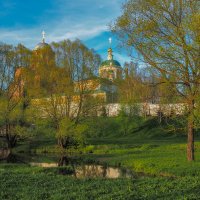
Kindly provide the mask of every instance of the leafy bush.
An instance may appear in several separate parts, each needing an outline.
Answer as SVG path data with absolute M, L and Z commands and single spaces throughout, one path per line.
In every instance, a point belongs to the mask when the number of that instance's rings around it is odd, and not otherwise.
M 57 139 L 59 144 L 62 148 L 67 149 L 71 147 L 77 147 L 83 144 L 84 138 L 84 132 L 86 131 L 87 127 L 85 124 L 77 124 L 73 121 L 66 117 L 62 120 L 61 121 L 59 125 L 59 128 L 56 134 Z

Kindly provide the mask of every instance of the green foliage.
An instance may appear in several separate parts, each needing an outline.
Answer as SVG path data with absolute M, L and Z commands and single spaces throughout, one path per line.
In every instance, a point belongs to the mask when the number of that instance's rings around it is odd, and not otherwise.
M 19 103 L 14 103 L 16 102 L 9 103 L 12 105 L 8 105 L 8 101 L 4 98 L 0 98 L 0 125 L 5 125 L 6 121 L 8 121 L 13 124 L 15 124 L 19 122 L 19 121 L 22 117 L 23 113 L 21 108 L 21 104 Z
M 83 144 L 84 140 L 84 134 L 87 129 L 87 125 L 85 124 L 76 124 L 75 121 L 73 121 L 70 119 L 66 117 L 67 118 L 62 119 L 60 123 L 59 124 L 59 128 L 56 134 L 56 136 L 58 139 L 59 141 L 61 138 L 62 142 L 64 140 L 66 144 L 63 144 L 67 146 L 64 148 L 69 148 L 70 146 L 74 147 L 73 146 L 77 147 Z
M 87 136 L 90 137 L 103 137 L 112 136 L 118 133 L 119 128 L 119 124 L 117 122 L 115 118 L 107 117 L 95 117 L 93 118 L 88 118 L 86 124 L 87 122 L 88 127 L 89 127 L 87 131 Z
M 161 124 L 160 124 L 163 129 L 168 132 L 175 135 L 180 135 L 181 132 L 182 135 L 186 135 L 187 131 L 187 127 L 184 126 L 187 124 L 187 116 L 179 116 L 173 115 L 169 117 L 167 116 L 162 116 L 161 122 L 162 120 Z
M 84 153 L 93 153 L 93 151 L 95 148 L 95 146 L 93 145 L 87 145 L 83 150 Z
M 19 136 L 17 137 L 23 138 L 30 137 L 31 133 L 32 134 L 28 128 L 17 125 L 17 126 L 14 127 L 13 134 Z
M 131 134 L 135 131 L 134 130 L 141 126 L 141 125 L 145 120 L 144 118 L 136 115 L 130 115 L 132 114 L 127 115 L 124 111 L 121 111 L 118 117 L 104 117 L 92 118 L 88 118 L 86 123 L 88 124 L 87 136 L 90 137 L 108 137 L 121 136 Z
M 52 138 L 50 137 L 55 137 L 56 130 L 53 125 L 52 121 L 47 119 L 36 119 L 34 122 L 36 123 L 32 124 L 32 129 L 35 134 L 41 137 L 46 136 L 44 137 Z
M 134 129 L 140 126 L 144 120 L 143 118 L 139 116 L 139 111 L 137 106 L 136 106 L 129 108 L 128 114 L 127 115 L 127 110 L 124 106 L 124 109 L 123 107 L 119 114 L 116 118 L 116 120 L 119 125 L 119 130 L 118 130 L 121 135 L 126 135 L 132 133 Z

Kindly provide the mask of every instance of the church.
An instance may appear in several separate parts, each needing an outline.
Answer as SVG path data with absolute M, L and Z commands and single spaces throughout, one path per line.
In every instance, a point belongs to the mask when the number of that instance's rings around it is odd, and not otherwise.
M 119 62 L 113 58 L 113 51 L 110 45 L 107 52 L 107 60 L 102 61 L 98 69 L 98 75 L 90 77 L 77 81 L 72 81 L 72 89 L 71 104 L 73 108 L 72 111 L 77 110 L 77 106 L 80 102 L 80 96 L 90 104 L 90 100 L 101 100 L 96 102 L 100 102 L 100 108 L 105 108 L 107 116 L 117 116 L 121 109 L 121 105 L 119 99 L 118 83 L 123 79 L 124 75 L 124 71 Z M 57 67 L 55 63 L 55 54 L 52 48 L 49 44 L 45 42 L 44 31 L 43 33 L 43 37 L 41 42 L 37 44 L 32 52 L 33 59 L 40 60 L 39 58 L 43 58 L 42 66 L 49 62 L 49 58 L 51 58 L 52 63 L 48 65 L 47 71 L 51 71 L 51 68 L 56 69 L 59 74 L 63 76 L 62 72 L 63 68 Z M 24 87 L 26 80 L 26 76 L 21 76 L 27 73 L 27 71 L 30 75 L 33 71 L 34 76 L 32 76 L 36 84 L 40 85 L 42 81 L 40 71 L 37 70 L 37 62 L 27 68 L 21 67 L 17 68 L 15 75 L 15 82 L 20 83 L 16 86 L 18 87 L 14 95 L 15 98 L 23 97 L 24 93 Z M 184 110 L 184 105 L 180 104 L 163 105 L 162 108 L 160 104 L 152 104 L 147 102 L 138 104 L 140 113 L 147 113 L 147 115 L 155 116 L 161 111 L 166 114 L 171 112 L 171 110 L 175 110 L 177 114 L 182 114 Z M 40 105 L 43 101 L 49 101 L 48 95 L 41 97 L 39 93 L 38 95 L 31 99 L 34 105 Z M 61 100 L 60 104 L 62 105 L 66 98 L 66 94 L 57 94 Z M 48 52 L 47 57 L 43 52 Z M 125 69 L 125 75 L 127 75 L 127 71 Z M 44 75 L 47 76 L 48 73 Z
M 113 59 L 113 53 L 112 48 L 108 48 L 108 53 L 107 60 L 103 61 L 99 67 L 99 76 L 94 77 L 91 79 L 83 80 L 81 81 L 83 85 L 86 85 L 86 91 L 90 91 L 90 94 L 95 97 L 98 98 L 102 99 L 104 102 L 109 103 L 116 103 L 118 100 L 118 91 L 116 81 L 122 79 L 123 70 L 119 62 L 118 61 Z M 76 84 L 75 82 L 75 91 L 78 92 L 77 82 Z
M 84 87 L 84 91 L 86 95 L 91 95 L 91 96 L 102 100 L 103 102 L 108 103 L 117 103 L 118 99 L 118 91 L 116 81 L 122 79 L 123 75 L 123 70 L 119 62 L 118 61 L 113 59 L 113 51 L 110 45 L 108 49 L 107 56 L 107 60 L 104 60 L 100 65 L 98 71 L 98 76 L 94 76 L 91 78 L 85 79 L 78 82 L 74 81 L 74 99 L 76 99 L 76 94 L 78 94 L 80 89 L 80 84 L 85 86 Z M 49 44 L 45 42 L 45 33 L 44 31 L 42 32 L 43 38 L 42 36 L 42 41 L 36 45 L 33 51 L 33 55 L 36 57 L 40 56 L 40 52 L 44 49 L 51 52 L 53 57 L 54 56 L 54 52 Z M 22 80 L 19 88 L 15 96 L 17 96 L 22 95 L 23 87 L 24 84 Z M 23 71 L 25 69 L 21 68 L 18 68 L 15 74 L 15 78 L 18 79 Z M 39 73 L 36 79 L 39 83 L 40 76 Z M 31 66 L 32 68 L 36 68 L 36 66 Z M 111 39 L 111 37 L 109 40 L 111 45 Z

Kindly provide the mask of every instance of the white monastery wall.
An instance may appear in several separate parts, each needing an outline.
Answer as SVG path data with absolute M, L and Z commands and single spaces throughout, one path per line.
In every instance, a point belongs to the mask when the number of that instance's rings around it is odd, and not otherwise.
M 159 112 L 161 112 L 165 115 L 169 115 L 173 113 L 174 114 L 178 115 L 182 115 L 187 108 L 185 104 L 181 103 L 177 104 L 157 104 L 143 103 L 139 103 L 141 104 L 136 104 L 137 110 L 138 110 L 136 114 L 143 115 L 153 116 L 157 116 Z M 130 112 L 129 106 L 124 105 L 116 103 L 117 104 L 107 104 L 105 107 L 107 116 L 117 116 L 119 113 L 122 108 L 126 113 L 128 113 Z

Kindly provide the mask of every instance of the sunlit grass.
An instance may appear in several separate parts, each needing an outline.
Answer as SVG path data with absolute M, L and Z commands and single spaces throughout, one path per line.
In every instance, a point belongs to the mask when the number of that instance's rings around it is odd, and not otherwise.
M 198 199 L 200 192 L 199 190 L 200 182 L 198 177 L 190 177 L 192 176 L 170 178 L 164 177 L 145 177 L 137 179 L 77 179 L 67 176 L 59 175 L 54 173 L 50 173 L 51 169 L 47 171 L 37 167 L 29 167 L 21 165 L 15 165 L 13 166 L 5 165 L 0 166 L 0 177 L 1 181 L 0 188 L 0 199 L 21 200 L 25 200 L 32 199 L 30 200 L 49 199 L 64 199 L 68 200 L 75 199 L 85 200 L 92 199 L 104 199 L 106 200 L 115 199 L 125 200 L 140 199 Z

